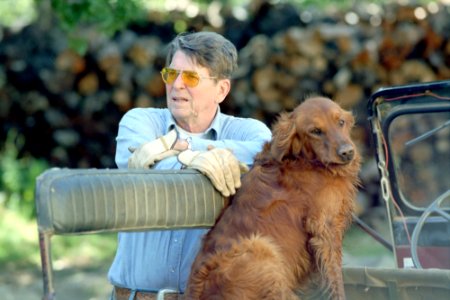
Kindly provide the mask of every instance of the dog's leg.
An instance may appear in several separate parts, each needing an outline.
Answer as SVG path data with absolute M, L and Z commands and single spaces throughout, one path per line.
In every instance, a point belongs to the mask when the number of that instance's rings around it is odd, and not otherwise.
M 333 231 L 334 226 L 326 222 L 314 222 L 314 224 L 310 223 L 308 226 L 312 235 L 309 244 L 313 253 L 316 264 L 321 277 L 323 280 L 331 299 L 340 300 L 345 300 L 345 294 L 342 273 L 342 236 L 334 230 Z

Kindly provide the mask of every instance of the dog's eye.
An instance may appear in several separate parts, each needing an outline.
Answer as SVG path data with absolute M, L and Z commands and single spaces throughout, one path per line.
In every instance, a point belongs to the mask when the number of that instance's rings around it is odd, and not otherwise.
M 318 128 L 313 128 L 310 132 L 315 135 L 320 135 L 322 134 L 322 130 Z
M 339 126 L 342 127 L 345 125 L 345 121 L 342 119 L 340 119 L 339 122 Z

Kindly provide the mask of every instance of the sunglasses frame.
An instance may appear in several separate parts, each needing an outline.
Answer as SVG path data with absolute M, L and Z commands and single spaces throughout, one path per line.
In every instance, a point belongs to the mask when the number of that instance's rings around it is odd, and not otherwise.
M 191 87 L 195 87 L 200 83 L 200 79 L 217 79 L 217 77 L 213 77 L 203 76 L 199 75 L 198 72 L 189 70 L 179 70 L 171 68 L 164 67 L 161 71 L 162 80 L 167 84 L 172 85 L 176 80 L 180 74 L 183 82 L 186 86 Z M 173 81 L 169 82 L 165 76 L 170 72 L 175 72 L 176 76 L 174 77 Z M 195 78 L 196 81 L 195 84 L 190 83 L 190 79 L 187 77 Z

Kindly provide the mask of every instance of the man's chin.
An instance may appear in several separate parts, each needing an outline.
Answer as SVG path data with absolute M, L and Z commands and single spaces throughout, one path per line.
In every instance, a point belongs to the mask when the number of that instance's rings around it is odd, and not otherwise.
M 186 122 L 186 123 L 193 119 L 197 118 L 198 115 L 190 109 L 172 108 L 169 107 L 169 109 L 174 119 L 178 121 L 176 122 Z

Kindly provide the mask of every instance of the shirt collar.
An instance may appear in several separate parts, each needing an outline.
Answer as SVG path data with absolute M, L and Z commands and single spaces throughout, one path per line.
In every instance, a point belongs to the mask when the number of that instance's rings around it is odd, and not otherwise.
M 167 132 L 168 132 L 176 127 L 176 123 L 169 109 L 166 109 L 167 115 L 168 115 L 167 119 L 166 128 Z
M 220 134 L 223 122 L 223 114 L 221 113 L 220 106 L 218 106 L 218 109 L 216 114 L 211 124 L 207 129 L 204 133 L 208 135 L 214 140 L 216 140 Z M 167 126 L 166 128 L 167 132 L 168 132 L 176 127 L 176 123 L 174 119 L 169 110 L 168 108 L 167 111 L 169 116 L 167 120 Z

